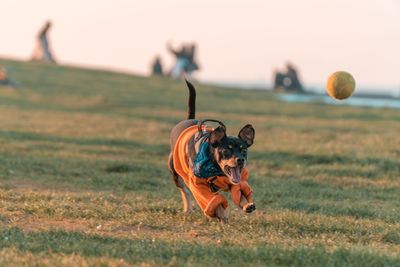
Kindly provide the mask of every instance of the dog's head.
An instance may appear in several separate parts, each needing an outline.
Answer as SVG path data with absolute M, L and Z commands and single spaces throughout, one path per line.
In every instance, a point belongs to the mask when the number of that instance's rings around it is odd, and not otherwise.
M 242 170 L 247 163 L 247 150 L 253 143 L 255 135 L 255 131 L 252 125 L 248 124 L 242 128 L 239 132 L 238 137 L 231 136 L 227 136 L 226 133 L 225 128 L 220 126 L 210 133 L 209 141 L 211 145 L 212 154 L 216 162 L 221 169 L 230 180 L 231 184 L 238 184 L 241 180 L 241 174 Z

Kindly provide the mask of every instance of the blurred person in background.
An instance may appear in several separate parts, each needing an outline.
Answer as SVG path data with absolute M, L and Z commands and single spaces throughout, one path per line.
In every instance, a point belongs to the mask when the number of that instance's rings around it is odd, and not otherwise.
M 186 56 L 187 60 L 185 68 L 185 71 L 188 76 L 191 77 L 192 72 L 199 70 L 199 67 L 195 59 L 196 45 L 197 44 L 192 44 L 186 47 L 185 52 L 186 50 Z
M 39 33 L 37 37 L 37 43 L 32 56 L 32 60 L 38 61 L 55 63 L 55 61 L 53 57 L 53 55 L 50 49 L 48 36 L 48 32 L 52 25 L 50 21 L 47 21 L 43 27 L 39 32 Z
M 196 61 L 196 44 L 192 43 L 193 44 L 184 44 L 178 49 L 174 49 L 169 42 L 167 46 L 168 51 L 174 55 L 176 60 L 175 64 L 170 73 L 171 76 L 176 79 L 180 78 L 184 75 L 191 76 L 194 71 L 199 70 L 199 67 Z
M 15 87 L 19 85 L 19 83 L 9 78 L 7 73 L 6 69 L 0 66 L 0 86 L 10 86 Z
M 277 70 L 275 70 L 274 75 L 274 90 L 279 91 L 300 92 L 304 92 L 304 89 L 302 84 L 299 79 L 298 75 L 298 71 L 296 69 L 291 63 L 287 63 L 286 66 L 286 72 L 281 72 Z
M 170 74 L 173 78 L 177 79 L 182 77 L 187 64 L 186 50 L 185 45 L 183 45 L 178 49 L 174 49 L 170 43 L 167 44 L 167 49 L 170 53 L 174 55 L 176 60 L 174 66 L 170 72 Z
M 156 57 L 152 63 L 151 66 L 151 72 L 153 76 L 163 76 L 163 68 L 160 56 L 156 56 Z

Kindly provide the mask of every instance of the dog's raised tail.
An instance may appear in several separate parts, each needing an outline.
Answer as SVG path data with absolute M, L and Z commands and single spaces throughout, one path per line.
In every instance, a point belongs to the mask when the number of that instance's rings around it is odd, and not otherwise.
M 185 81 L 188 87 L 189 92 L 188 107 L 188 112 L 187 119 L 194 119 L 195 117 L 195 109 L 196 95 L 196 91 L 194 86 L 186 79 L 185 80 Z

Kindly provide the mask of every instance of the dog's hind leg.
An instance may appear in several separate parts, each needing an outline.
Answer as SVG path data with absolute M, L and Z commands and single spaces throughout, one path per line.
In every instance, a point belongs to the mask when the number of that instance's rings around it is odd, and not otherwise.
M 182 187 L 179 187 L 183 203 L 184 214 L 185 213 L 190 213 L 192 210 L 193 204 L 192 206 L 191 195 L 190 191 L 188 188 L 181 177 L 178 176 L 179 183 L 180 183 Z
M 225 210 L 222 206 L 223 205 L 219 205 L 216 209 L 215 211 L 216 215 L 216 217 L 218 220 L 223 222 L 226 223 L 228 222 L 228 218 L 227 214 Z
M 178 175 L 174 169 L 173 164 L 172 152 L 169 156 L 168 163 L 168 168 L 176 185 L 180 191 L 182 199 L 184 213 L 190 213 L 192 210 L 193 204 L 192 206 L 191 195 L 189 188 L 186 185 L 182 178 Z

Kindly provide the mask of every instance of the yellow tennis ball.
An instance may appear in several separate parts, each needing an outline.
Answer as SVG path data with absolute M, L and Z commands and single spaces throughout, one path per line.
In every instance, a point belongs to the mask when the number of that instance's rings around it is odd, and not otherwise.
M 342 100 L 347 98 L 351 96 L 353 93 L 355 89 L 355 81 L 351 74 L 347 72 L 343 71 L 337 71 L 330 75 L 327 81 L 326 87 L 328 95 L 335 99 Z

